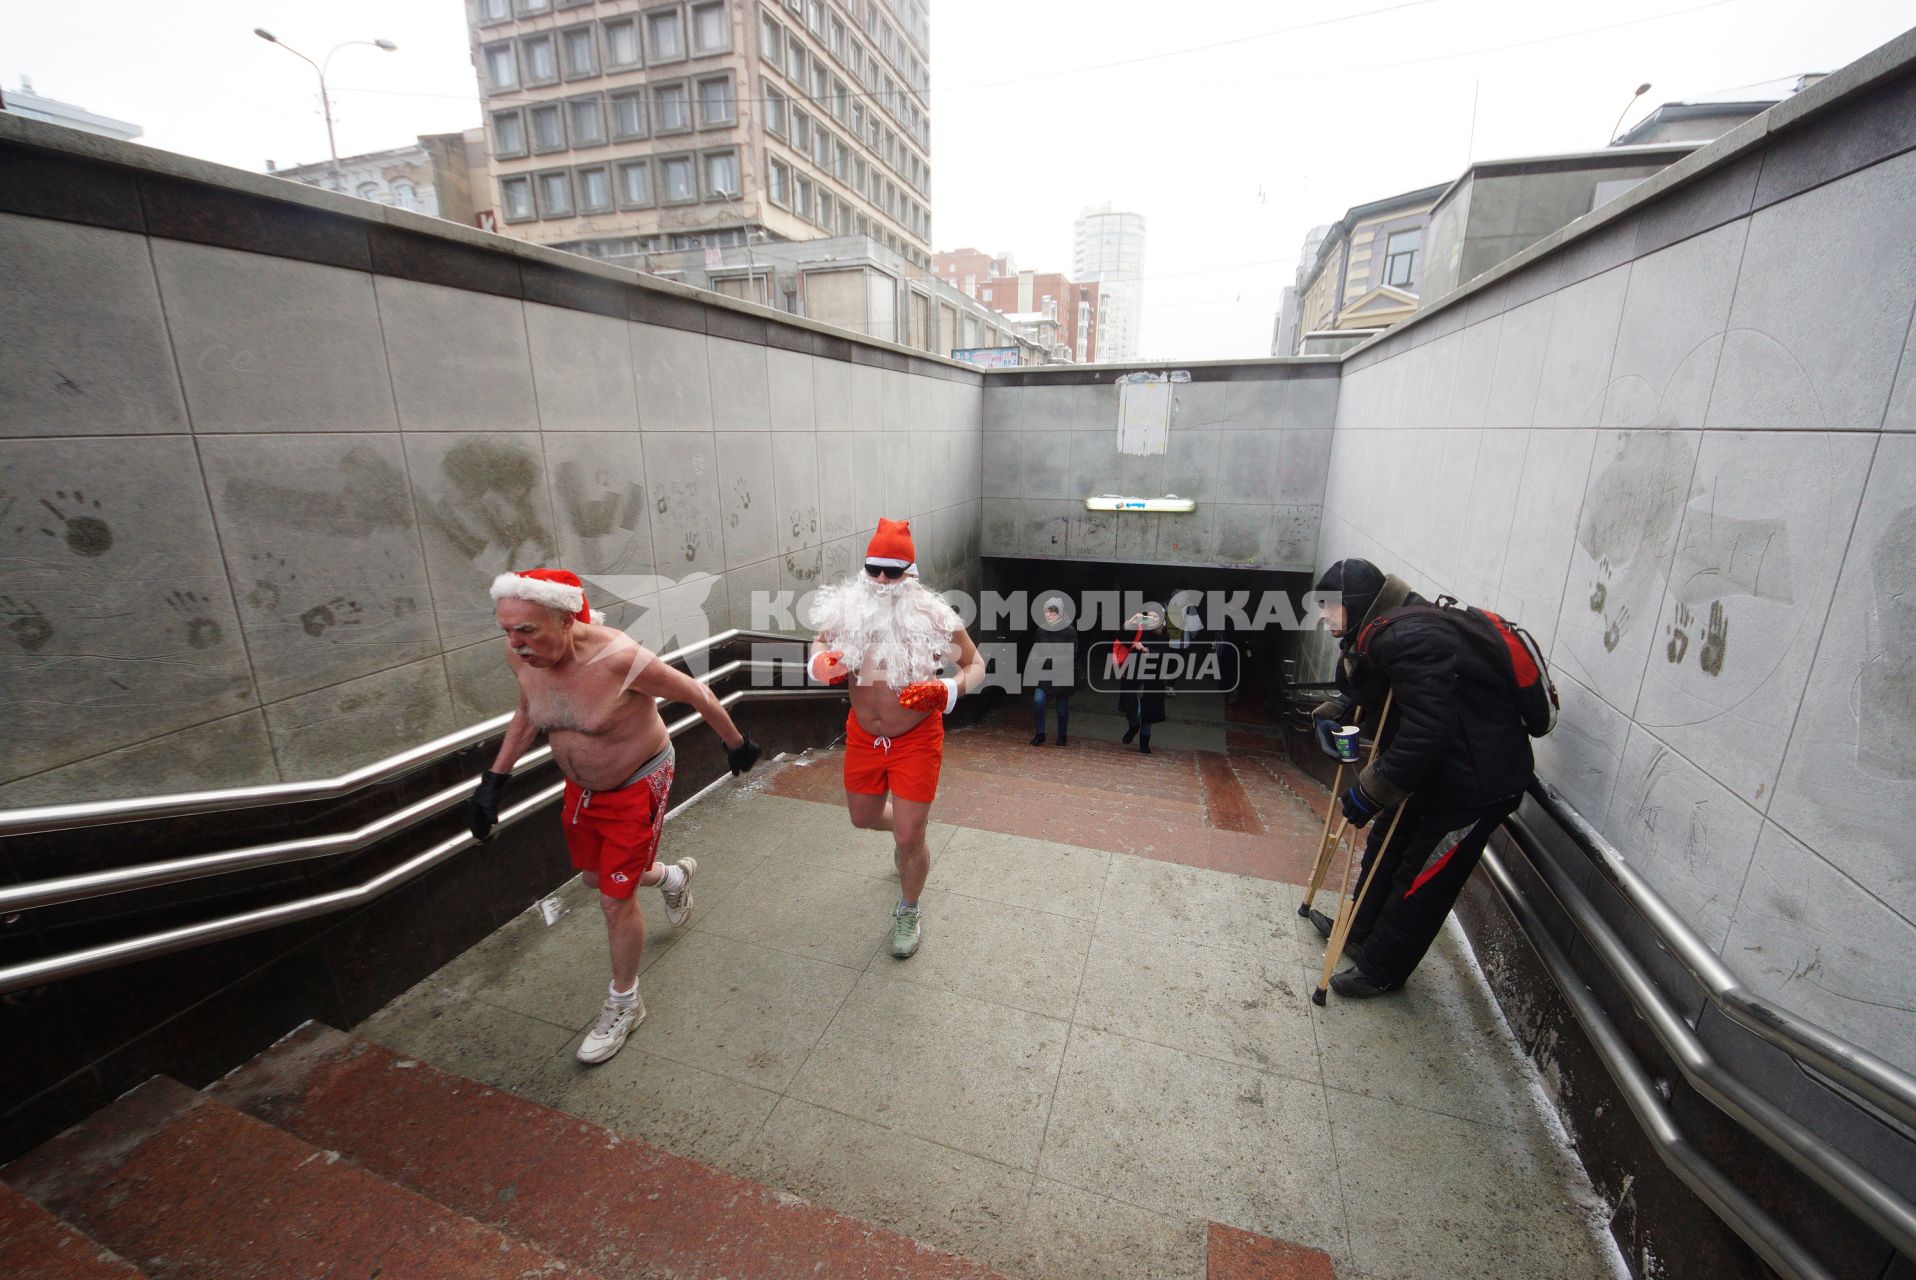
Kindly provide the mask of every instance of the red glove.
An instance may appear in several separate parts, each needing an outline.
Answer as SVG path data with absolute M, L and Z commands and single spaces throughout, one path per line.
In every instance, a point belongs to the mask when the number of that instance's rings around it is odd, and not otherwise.
M 917 711 L 938 711 L 948 713 L 955 705 L 959 693 L 956 679 L 946 678 L 938 680 L 920 682 L 908 686 L 899 693 L 899 704 L 905 708 Z
M 850 671 L 842 665 L 842 651 L 831 650 L 814 655 L 808 662 L 808 673 L 816 680 L 828 685 L 836 685 L 844 683 L 850 676 Z

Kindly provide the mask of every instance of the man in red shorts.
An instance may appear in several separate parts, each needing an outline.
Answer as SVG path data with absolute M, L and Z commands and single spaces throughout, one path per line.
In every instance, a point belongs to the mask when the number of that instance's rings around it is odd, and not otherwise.
M 671 738 L 654 700 L 660 697 L 695 708 L 724 741 L 734 777 L 753 766 L 761 749 L 739 730 L 709 688 L 673 667 L 589 611 L 580 579 L 569 571 L 544 568 L 500 575 L 490 587 L 521 697 L 491 769 L 485 774 L 470 804 L 470 826 L 475 838 L 486 839 L 497 820 L 500 800 L 514 764 L 543 731 L 566 782 L 561 813 L 567 848 L 586 885 L 597 889 L 610 940 L 612 979 L 604 1007 L 576 1053 L 582 1062 L 600 1063 L 614 1055 L 647 1013 L 636 987 L 646 928 L 633 892 L 641 886 L 661 889 L 668 920 L 676 927 L 690 915 L 695 858 L 660 865 L 655 859 L 675 766 Z
M 925 837 L 942 761 L 943 715 L 954 709 L 958 696 L 984 679 L 986 665 L 951 605 L 919 582 L 908 522 L 880 519 L 861 573 L 819 591 L 809 617 L 818 634 L 811 647 L 810 670 L 815 679 L 834 684 L 850 680 L 851 709 L 846 726 L 844 777 L 850 819 L 856 828 L 891 831 L 902 897 L 893 914 L 889 951 L 900 960 L 915 954 L 921 939 L 919 899 L 931 866 Z

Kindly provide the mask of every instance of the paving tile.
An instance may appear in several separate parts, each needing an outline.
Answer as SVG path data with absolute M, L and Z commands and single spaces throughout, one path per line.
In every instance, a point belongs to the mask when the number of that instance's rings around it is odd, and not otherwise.
M 1031 1191 L 1022 1218 L 1009 1230 L 974 1244 L 972 1256 L 1016 1274 L 1050 1280 L 1207 1280 L 1206 1224 L 1196 1219 L 1173 1218 L 1045 1178 L 1037 1178 Z
M 1589 1215 L 1599 1211 L 1579 1171 L 1536 1124 L 1517 1132 L 1330 1090 L 1331 1125 L 1340 1176 L 1348 1202 L 1352 1265 L 1363 1272 L 1392 1280 L 1421 1280 L 1434 1274 L 1461 1280 L 1505 1280 L 1513 1275 L 1542 1280 L 1590 1280 L 1612 1274 L 1608 1261 L 1599 1253 Z
M 581 1063 L 571 1053 L 555 1057 L 518 1092 L 533 1100 L 645 1142 L 735 1173 L 779 1098 L 776 1093 L 647 1053 L 633 1040 L 609 1061 L 595 1066 Z
M 773 950 L 862 970 L 880 945 L 898 895 L 895 888 L 879 879 L 804 865 L 800 859 L 786 853 L 768 858 L 723 902 L 695 917 L 693 924 L 700 931 L 739 941 L 753 942 Z
M 1116 855 L 1100 916 L 1100 934 L 1119 928 L 1153 937 L 1181 939 L 1209 946 L 1236 946 L 1248 939 L 1265 939 L 1289 929 L 1301 896 L 1294 886 L 1273 882 L 1248 881 L 1244 877 L 1154 860 Z
M 443 997 L 424 983 L 371 1016 L 354 1029 L 355 1034 L 445 1070 L 512 1091 L 526 1086 L 557 1056 L 568 1051 L 577 1029 L 520 1014 L 479 1000 Z
M 1101 932 L 1091 943 L 1075 1023 L 1211 1057 L 1224 1058 L 1304 1080 L 1319 1080 L 1317 1049 L 1310 1018 L 1307 986 L 1291 945 L 1267 946 L 1256 938 L 1237 948 L 1219 948 L 1118 930 Z
M 1028 838 L 962 829 L 945 846 L 940 866 L 934 869 L 936 887 L 944 891 L 1009 904 L 1034 906 L 1054 914 L 1092 920 L 1098 913 L 1110 856 L 1097 851 Z
M 874 952 L 866 969 L 873 978 L 923 985 L 1060 1019 L 1071 1019 L 1093 930 L 1091 921 L 930 888 L 922 897 L 924 941 L 909 963 L 898 963 L 882 948 Z
M 648 973 L 645 989 L 650 1017 L 635 1035 L 635 1043 L 649 1052 L 765 1088 L 783 1091 L 791 1082 L 858 976 L 855 970 L 693 930 Z
M 866 974 L 846 1000 L 788 1091 L 792 1096 L 1027 1171 L 1036 1164 L 1068 1027 L 1064 1022 L 919 985 L 885 980 Z
M 1204 1217 L 1318 1248 L 1340 1257 L 1345 1253 L 1343 1211 L 1328 1134 L 1325 1095 L 1322 1086 L 1081 1027 L 1073 1029 L 1038 1174 L 1174 1217 Z
M 781 1099 L 740 1168 L 743 1175 L 929 1244 L 983 1259 L 979 1243 L 993 1238 L 1020 1221 L 1030 1174 L 893 1128 L 788 1097 Z

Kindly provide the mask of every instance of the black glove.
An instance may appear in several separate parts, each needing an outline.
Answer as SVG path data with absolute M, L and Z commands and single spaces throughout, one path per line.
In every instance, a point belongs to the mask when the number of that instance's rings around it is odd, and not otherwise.
M 511 776 L 509 772 L 497 772 L 488 769 L 482 776 L 469 803 L 469 827 L 474 839 L 483 841 L 488 838 L 497 822 L 499 806 L 505 787 Z
M 1379 813 L 1383 806 L 1370 795 L 1359 781 L 1353 783 L 1341 797 L 1342 812 L 1351 825 L 1361 829 Z
M 737 777 L 751 769 L 763 753 L 763 749 L 751 739 L 750 734 L 744 734 L 740 744 L 735 747 L 728 747 L 726 751 L 727 760 L 732 776 Z
M 1322 753 L 1335 760 L 1342 762 L 1342 757 L 1338 754 L 1333 733 L 1344 724 L 1349 709 L 1341 702 L 1333 699 L 1319 704 L 1312 712 L 1312 729 Z

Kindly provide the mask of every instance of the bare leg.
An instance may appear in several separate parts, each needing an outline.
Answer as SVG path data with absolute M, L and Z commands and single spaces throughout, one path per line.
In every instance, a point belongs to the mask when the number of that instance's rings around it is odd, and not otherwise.
M 893 805 L 886 794 L 864 794 L 847 791 L 848 812 L 852 825 L 858 829 L 892 831 L 894 822 Z
M 922 892 L 930 871 L 930 857 L 926 838 L 931 804 L 895 798 L 888 807 L 892 810 L 890 828 L 894 832 L 895 861 L 900 877 L 902 898 L 905 902 L 915 903 Z
M 642 912 L 636 898 L 615 898 L 601 893 L 600 902 L 606 923 L 611 957 L 613 986 L 620 991 L 631 991 L 636 983 L 645 942 L 645 927 Z M 640 877 L 640 884 L 655 884 L 663 874 L 663 868 L 655 865 Z M 599 877 L 586 872 L 582 877 L 588 887 L 597 888 Z

